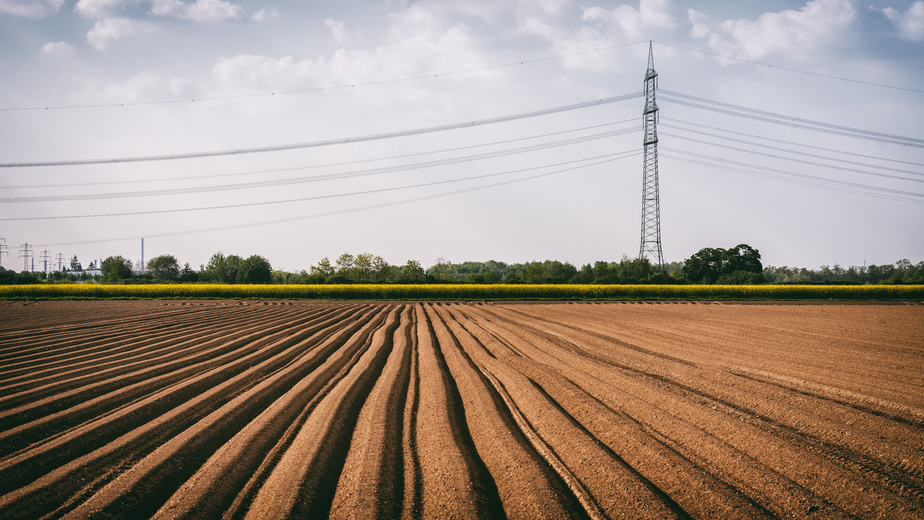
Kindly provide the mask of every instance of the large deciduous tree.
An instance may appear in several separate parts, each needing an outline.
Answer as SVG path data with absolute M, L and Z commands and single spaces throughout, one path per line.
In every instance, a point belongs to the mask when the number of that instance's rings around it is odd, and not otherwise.
M 207 281 L 231 284 L 236 283 L 239 269 L 242 259 L 236 255 L 231 255 L 225 256 L 222 252 L 217 252 L 211 257 L 208 264 L 202 270 L 202 279 Z
M 180 277 L 180 267 L 176 258 L 172 255 L 161 255 L 151 259 L 147 264 L 147 270 L 155 279 L 163 281 L 173 281 Z
M 752 284 L 764 282 L 759 251 L 746 244 L 740 244 L 730 249 L 714 248 L 703 248 L 685 261 L 682 271 L 685 278 L 690 282 L 710 284 L 718 283 L 731 284 Z
M 104 281 L 109 283 L 123 281 L 132 278 L 132 261 L 121 256 L 112 256 L 102 261 L 101 265 L 102 277 Z
M 267 284 L 272 283 L 272 267 L 267 259 L 258 255 L 253 255 L 241 261 L 237 273 L 237 280 L 239 283 L 252 284 Z

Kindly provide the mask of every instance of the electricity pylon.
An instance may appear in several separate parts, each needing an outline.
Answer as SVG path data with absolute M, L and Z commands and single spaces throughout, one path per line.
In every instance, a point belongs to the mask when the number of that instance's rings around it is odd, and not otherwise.
M 654 68 L 652 46 L 650 41 L 648 64 L 644 85 L 645 103 L 643 114 L 644 127 L 643 174 L 641 225 L 641 240 L 639 258 L 648 258 L 660 268 L 663 264 L 660 227 L 659 186 L 658 175 L 658 154 L 657 150 L 658 138 L 657 134 L 658 108 L 656 102 L 655 93 L 657 86 L 657 73 Z

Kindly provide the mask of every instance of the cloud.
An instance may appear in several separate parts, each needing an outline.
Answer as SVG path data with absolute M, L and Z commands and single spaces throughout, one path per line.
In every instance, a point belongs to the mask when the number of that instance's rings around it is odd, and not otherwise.
M 153 99 L 167 99 L 181 96 L 188 92 L 190 85 L 188 81 L 179 78 L 165 79 L 158 76 L 149 71 L 144 71 L 133 76 L 124 82 L 108 86 L 101 91 L 107 98 L 124 102 L 130 102 L 147 101 Z
M 105 50 L 113 42 L 138 32 L 140 28 L 138 22 L 127 18 L 109 18 L 95 22 L 93 27 L 87 34 L 87 39 L 88 43 L 98 50 Z
M 74 7 L 74 12 L 86 17 L 100 19 L 110 17 L 128 3 L 133 0 L 79 0 Z
M 346 29 L 344 22 L 328 18 L 324 20 L 324 25 L 329 28 L 336 42 L 340 44 L 348 44 L 352 42 L 352 33 Z
M 676 25 L 670 13 L 671 4 L 669 0 L 640 0 L 638 10 L 627 4 L 621 5 L 610 11 L 600 7 L 592 7 L 585 9 L 583 17 L 584 22 L 600 22 L 606 24 L 615 24 L 623 35 L 631 40 L 644 37 L 651 28 L 660 29 L 673 29 Z
M 223 0 L 196 0 L 192 5 L 179 0 L 153 0 L 151 13 L 160 16 L 171 17 L 198 22 L 218 22 L 231 19 L 241 19 L 245 13 L 243 7 Z
M 274 9 L 269 11 L 262 9 L 253 14 L 251 17 L 252 20 L 258 22 L 270 19 L 279 17 L 279 13 Z
M 917 1 L 903 14 L 890 7 L 883 9 L 884 14 L 889 18 L 895 27 L 897 33 L 900 38 L 913 41 L 924 41 L 924 1 Z
M 63 4 L 65 0 L 0 0 L 0 12 L 31 18 L 40 18 L 48 16 L 57 12 Z
M 76 50 L 73 46 L 63 41 L 58 42 L 49 42 L 42 46 L 41 51 L 43 54 L 57 56 L 69 56 Z
M 744 19 L 717 22 L 708 19 L 706 15 L 692 9 L 688 11 L 688 18 L 691 25 L 691 36 L 707 40 L 710 47 L 717 52 L 747 59 L 759 58 L 776 53 L 783 53 L 792 56 L 801 56 L 824 47 L 835 44 L 846 34 L 857 15 L 851 0 L 812 0 L 798 10 L 788 10 L 764 13 L 754 20 Z

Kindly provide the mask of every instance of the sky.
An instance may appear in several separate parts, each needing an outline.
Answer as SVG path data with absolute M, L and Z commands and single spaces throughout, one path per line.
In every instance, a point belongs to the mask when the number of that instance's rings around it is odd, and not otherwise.
M 429 267 L 439 259 L 517 262 L 559 260 L 578 265 L 638 256 L 640 250 L 644 85 L 650 47 L 658 75 L 660 226 L 664 261 L 681 261 L 703 248 L 748 244 L 760 251 L 765 266 L 875 265 L 924 260 L 924 1 L 784 0 L 769 2 L 682 0 L 601 1 L 535 0 L 410 1 L 78 0 L 0 0 L 0 237 L 5 245 L 2 266 L 22 270 L 23 244 L 29 244 L 38 270 L 77 255 L 83 265 L 118 254 L 135 261 L 146 259 L 168 253 L 197 269 L 215 253 L 265 256 L 277 270 L 306 270 L 325 257 L 369 252 L 399 266 L 414 258 Z

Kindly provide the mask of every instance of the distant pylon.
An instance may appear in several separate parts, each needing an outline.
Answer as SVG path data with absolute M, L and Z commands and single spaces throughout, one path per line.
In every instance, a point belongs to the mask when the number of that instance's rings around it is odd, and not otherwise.
M 657 86 L 657 73 L 654 68 L 652 46 L 650 41 L 649 49 L 648 68 L 645 76 L 644 91 L 646 99 L 643 114 L 644 127 L 643 172 L 641 225 L 641 240 L 639 258 L 648 258 L 659 267 L 663 265 L 663 258 L 661 242 L 658 169 L 657 134 L 658 108 L 656 102 L 655 93 Z
M 50 254 L 48 250 L 43 250 L 41 256 L 41 260 L 43 264 L 43 272 L 47 274 L 48 272 L 48 263 L 50 259 Z
M 31 271 L 30 266 L 30 261 L 33 257 L 32 245 L 25 243 L 20 246 L 20 253 L 19 257 L 23 259 L 24 263 L 23 271 Z

